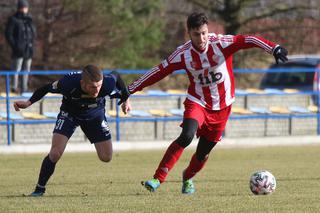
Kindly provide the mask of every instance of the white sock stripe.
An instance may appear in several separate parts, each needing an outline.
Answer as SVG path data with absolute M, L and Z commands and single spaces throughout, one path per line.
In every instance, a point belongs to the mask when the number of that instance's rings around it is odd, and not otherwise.
M 45 186 L 40 186 L 42 185 L 37 184 L 37 187 L 41 188 L 45 188 Z

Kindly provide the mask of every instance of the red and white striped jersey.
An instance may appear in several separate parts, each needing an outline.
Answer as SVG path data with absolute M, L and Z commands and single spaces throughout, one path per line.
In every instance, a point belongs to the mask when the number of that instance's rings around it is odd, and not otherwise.
M 208 41 L 205 50 L 202 52 L 197 51 L 192 45 L 191 41 L 186 42 L 184 45 L 180 46 L 166 59 L 162 63 L 148 71 L 138 79 L 128 86 L 130 93 L 134 93 L 142 89 L 159 81 L 174 71 L 184 69 L 188 76 L 190 82 L 187 93 L 187 98 L 192 101 L 208 109 L 215 110 L 220 110 L 232 104 L 235 99 L 235 91 L 234 78 L 232 64 L 232 55 L 239 50 L 249 48 L 258 47 L 271 54 L 273 49 L 276 45 L 275 43 L 256 36 L 238 35 L 234 36 L 230 35 L 217 35 L 211 32 L 208 36 Z

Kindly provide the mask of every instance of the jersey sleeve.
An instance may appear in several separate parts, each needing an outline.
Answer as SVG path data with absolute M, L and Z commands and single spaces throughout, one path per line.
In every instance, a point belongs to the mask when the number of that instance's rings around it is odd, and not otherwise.
M 38 101 L 43 98 L 46 94 L 50 92 L 53 93 L 60 93 L 60 92 L 57 86 L 59 81 L 54 81 L 56 82 L 51 83 L 37 89 L 32 95 L 29 100 L 32 104 Z
M 276 44 L 270 41 L 258 36 L 246 35 L 234 35 L 236 36 L 230 35 L 218 35 L 218 40 L 223 53 L 224 52 L 227 55 L 231 55 L 239 50 L 243 49 L 254 48 L 260 48 L 267 52 L 267 53 L 272 54 L 272 52 Z
M 185 69 L 185 66 L 184 61 L 182 55 L 177 53 L 178 49 L 172 54 L 168 57 L 168 58 L 164 60 L 158 65 L 154 67 L 132 83 L 128 86 L 128 91 L 129 89 L 130 94 L 132 94 L 138 91 L 140 91 L 144 88 L 153 84 L 161 80 L 173 72 L 177 70 Z
M 110 95 L 116 88 L 116 76 L 115 76 L 111 74 L 107 74 L 109 75 L 104 75 L 104 79 L 103 86 L 106 93 L 106 95 Z
M 77 72 L 72 72 L 65 75 L 60 79 L 52 84 L 51 93 L 59 93 L 67 96 L 71 94 L 69 93 L 78 86 L 81 79 L 81 72 Z

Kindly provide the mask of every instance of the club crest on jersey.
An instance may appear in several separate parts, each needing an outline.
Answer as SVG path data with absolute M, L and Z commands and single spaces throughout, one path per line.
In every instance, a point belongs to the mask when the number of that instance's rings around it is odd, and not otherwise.
M 217 55 L 213 55 L 212 58 L 213 61 L 217 64 L 219 64 L 219 56 Z

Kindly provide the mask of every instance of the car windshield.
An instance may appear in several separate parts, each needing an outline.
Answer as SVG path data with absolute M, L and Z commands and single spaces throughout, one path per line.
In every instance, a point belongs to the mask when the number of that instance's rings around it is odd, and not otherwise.
M 288 87 L 305 86 L 311 85 L 313 82 L 313 77 L 314 73 L 312 72 L 278 72 L 276 73 L 267 73 L 264 80 L 264 85 L 267 86 L 278 86 L 280 85 L 284 87 Z M 289 66 L 279 66 L 275 68 L 295 69 L 300 68 L 304 69 L 308 67 L 305 66 L 293 65 Z

